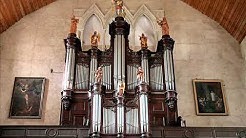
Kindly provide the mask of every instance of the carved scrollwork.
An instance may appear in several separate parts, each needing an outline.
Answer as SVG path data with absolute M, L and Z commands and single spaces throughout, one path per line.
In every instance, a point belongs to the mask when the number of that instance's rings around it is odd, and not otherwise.
M 112 48 L 107 49 L 106 51 L 102 51 L 98 59 L 99 63 L 99 65 L 108 66 L 112 64 L 113 60 Z
M 62 99 L 63 108 L 66 110 L 69 110 L 70 106 L 70 102 L 71 98 L 70 96 L 63 96 Z
M 245 138 L 246 136 L 246 130 L 244 130 L 237 132 L 236 135 L 237 136 L 240 138 Z
M 150 67 L 151 68 L 157 67 L 158 66 L 162 66 L 163 64 L 163 54 L 160 52 L 156 52 L 158 53 L 154 54 L 154 56 L 150 57 L 149 61 Z
M 186 129 L 183 133 L 184 133 L 184 137 L 187 138 L 193 138 L 194 136 L 194 132 L 195 131 Z
M 129 65 L 133 65 L 134 67 L 134 65 L 138 67 L 141 66 L 141 53 L 137 52 L 132 51 L 134 50 L 128 49 L 127 50 L 127 64 Z
M 46 136 L 49 137 L 56 137 L 58 134 L 58 130 L 56 129 L 47 129 L 45 132 Z
M 90 63 L 90 59 L 91 59 L 89 54 L 86 52 L 79 52 L 77 55 L 77 63 L 82 65 L 86 67 L 89 67 Z

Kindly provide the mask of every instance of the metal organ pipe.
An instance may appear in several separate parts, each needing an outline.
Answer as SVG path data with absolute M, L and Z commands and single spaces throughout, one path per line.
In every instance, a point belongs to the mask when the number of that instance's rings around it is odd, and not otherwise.
M 169 56 L 172 56 L 172 51 L 170 51 L 170 50 L 166 48 L 164 52 L 164 60 L 165 58 L 164 62 L 165 74 L 166 90 L 175 90 L 175 85 L 174 81 L 175 83 L 174 77 L 173 62 L 173 61 L 172 57 Z
M 117 129 L 118 137 L 123 137 L 124 135 L 125 123 L 124 119 L 125 120 L 123 101 L 124 101 L 124 97 L 120 96 L 118 96 L 117 99 L 118 100 L 117 105 L 117 109 L 116 107 L 117 113 Z
M 117 88 L 117 86 L 119 82 L 120 81 L 124 81 L 125 75 L 125 39 L 123 35 L 116 35 L 114 41 L 114 88 Z
M 142 51 L 142 60 L 141 65 L 144 71 L 144 83 L 145 81 L 148 85 L 149 83 L 149 71 L 148 56 L 148 50 L 147 50 L 143 48 L 142 47 L 141 53 Z
M 92 50 L 91 56 L 90 67 L 90 84 L 94 83 L 95 81 L 95 74 L 94 76 L 96 69 L 97 71 L 97 48 L 93 47 Z

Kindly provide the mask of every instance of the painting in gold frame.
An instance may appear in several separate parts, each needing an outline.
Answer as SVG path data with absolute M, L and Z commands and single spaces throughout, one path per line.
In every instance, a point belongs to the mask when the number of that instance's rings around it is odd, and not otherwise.
M 194 96 L 195 100 L 196 110 L 197 115 L 228 115 L 228 113 L 225 96 L 223 89 L 223 81 L 221 80 L 214 80 L 198 79 L 194 79 L 192 80 L 193 84 L 193 88 Z
M 12 118 L 21 118 L 19 119 L 26 118 L 34 118 L 38 119 L 41 118 L 42 106 L 43 97 L 44 93 L 45 85 L 45 78 L 37 77 L 15 77 L 15 81 L 14 84 L 10 110 L 9 117 Z

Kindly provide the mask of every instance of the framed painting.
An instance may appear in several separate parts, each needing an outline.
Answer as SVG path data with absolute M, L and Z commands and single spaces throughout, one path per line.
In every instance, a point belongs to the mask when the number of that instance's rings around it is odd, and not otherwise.
M 41 118 L 42 108 L 42 104 L 45 86 L 45 78 L 37 77 L 16 77 L 15 79 L 12 96 L 11 103 L 10 111 L 9 116 L 11 118 Z
M 223 89 L 223 84 L 222 80 L 202 80 L 194 79 L 193 82 L 193 89 L 196 107 L 196 111 L 197 115 L 228 115 L 228 112 L 225 97 Z

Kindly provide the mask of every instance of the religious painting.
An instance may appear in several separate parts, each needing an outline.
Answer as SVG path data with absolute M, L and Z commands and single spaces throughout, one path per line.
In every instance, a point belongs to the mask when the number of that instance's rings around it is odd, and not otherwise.
M 11 103 L 10 111 L 9 116 L 11 118 L 41 118 L 42 104 L 43 97 L 44 93 L 45 82 L 45 78 L 37 77 L 16 77 L 15 79 L 12 96 Z
M 193 80 L 193 89 L 195 100 L 196 107 L 196 111 L 197 115 L 228 115 L 227 107 L 226 105 L 225 96 L 223 91 L 223 87 L 222 80 L 199 80 L 195 79 L 197 80 Z

